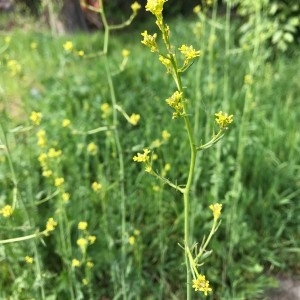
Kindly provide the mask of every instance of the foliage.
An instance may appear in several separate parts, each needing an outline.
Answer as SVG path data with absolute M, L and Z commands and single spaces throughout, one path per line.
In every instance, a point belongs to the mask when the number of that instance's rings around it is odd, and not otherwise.
M 124 291 L 128 299 L 184 299 L 185 268 L 182 264 L 183 250 L 177 245 L 183 233 L 183 202 L 176 192 L 145 174 L 144 169 L 135 164 L 131 158 L 147 146 L 160 157 L 155 163 L 158 171 L 174 182 L 183 183 L 187 177 L 188 147 L 186 135 L 177 122 L 170 122 L 171 109 L 164 102 L 175 89 L 168 81 L 165 70 L 141 44 L 140 30 L 111 35 L 107 56 L 119 109 L 117 122 L 113 123 L 111 96 L 106 72 L 105 57 L 100 53 L 104 43 L 104 34 L 66 36 L 53 39 L 49 33 L 15 31 L 1 37 L 1 52 L 0 185 L 0 271 L 0 299 L 72 299 L 71 294 L 78 299 L 124 298 Z M 212 299 L 262 299 L 264 293 L 274 282 L 272 273 L 285 272 L 299 269 L 299 181 L 299 137 L 298 130 L 299 110 L 295 109 L 299 104 L 299 57 L 279 57 L 271 62 L 266 60 L 268 48 L 256 35 L 252 35 L 253 48 L 241 47 L 236 42 L 236 24 L 231 21 L 229 8 L 224 18 L 218 18 L 214 5 L 211 18 L 202 10 L 191 20 L 177 18 L 171 21 L 172 38 L 179 47 L 183 41 L 187 41 L 203 51 L 203 55 L 188 68 L 183 82 L 188 98 L 195 109 L 190 111 L 196 121 L 193 130 L 198 140 L 209 140 L 215 127 L 212 121 L 215 112 L 220 110 L 234 112 L 235 121 L 225 140 L 216 145 L 215 150 L 202 152 L 202 157 L 197 162 L 194 187 L 191 192 L 192 203 L 193 237 L 199 241 L 209 230 L 211 215 L 208 208 L 211 203 L 217 201 L 223 204 L 222 222 L 210 248 L 214 250 L 204 269 L 213 291 Z M 121 207 L 119 154 L 124 158 L 125 181 L 125 210 Z M 40 235 L 47 227 L 47 221 L 52 217 L 58 223 L 56 229 L 48 235 Z M 43 152 L 51 153 L 46 170 L 39 157 Z M 118 153 L 114 129 L 117 123 L 122 151 Z M 3 244 L 4 240 L 31 236 L 36 238 Z M 137 125 L 130 124 L 132 114 L 141 115 Z M 171 136 L 162 144 L 162 133 L 165 129 Z M 263 20 L 265 15 L 257 14 L 258 20 Z M 89 243 L 87 249 L 82 239 L 87 239 Z M 55 177 L 49 176 L 45 171 L 52 171 Z M 125 233 L 121 222 L 125 216 Z M 12 215 L 6 206 L 14 207 Z M 64 183 L 53 179 L 64 178 Z M 131 52 L 122 52 L 125 48 Z

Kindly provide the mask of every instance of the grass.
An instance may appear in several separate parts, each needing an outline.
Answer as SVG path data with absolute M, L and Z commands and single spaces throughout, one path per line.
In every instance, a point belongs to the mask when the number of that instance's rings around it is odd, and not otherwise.
M 16 206 L 13 215 L 8 218 L 0 216 L 1 240 L 23 236 L 44 230 L 47 219 L 53 216 L 58 222 L 58 228 L 48 236 L 16 243 L 0 244 L 1 292 L 0 299 L 184 299 L 185 269 L 183 262 L 183 252 L 177 243 L 182 243 L 183 203 L 178 194 L 146 174 L 132 159 L 136 152 L 151 145 L 165 129 L 172 135 L 166 144 L 154 149 L 160 158 L 156 165 L 159 171 L 170 163 L 171 169 L 166 176 L 179 184 L 185 181 L 188 149 L 185 132 L 177 121 L 171 121 L 171 112 L 164 101 L 173 91 L 163 67 L 141 44 L 140 30 L 130 30 L 111 36 L 109 52 L 110 67 L 116 74 L 113 78 L 117 102 L 128 114 L 139 113 L 142 120 L 134 127 L 119 115 L 119 133 L 124 162 L 126 201 L 126 235 L 122 237 L 121 210 L 118 152 L 113 131 L 100 131 L 92 134 L 91 130 L 111 124 L 111 115 L 104 119 L 101 105 L 110 102 L 111 97 L 106 78 L 103 56 L 89 57 L 103 47 L 103 33 L 52 38 L 47 32 L 25 32 L 15 30 L 1 36 L 3 43 L 6 35 L 12 36 L 9 47 L 1 53 L 1 85 L 0 207 L 8 204 Z M 169 22 L 175 44 L 188 43 L 205 50 L 204 55 L 189 68 L 183 83 L 194 107 L 194 131 L 198 140 L 208 140 L 214 127 L 214 113 L 221 110 L 234 114 L 235 121 L 224 140 L 211 150 L 202 152 L 197 164 L 195 183 L 192 190 L 193 232 L 199 243 L 210 227 L 209 205 L 216 201 L 223 203 L 222 223 L 210 247 L 214 252 L 203 268 L 214 290 L 211 299 L 262 299 L 266 290 L 274 284 L 273 275 L 279 272 L 299 272 L 299 186 L 300 182 L 299 163 L 300 136 L 298 131 L 299 109 L 299 56 L 287 57 L 283 55 L 265 61 L 264 55 L 268 49 L 260 44 L 256 53 L 237 48 L 234 24 L 230 24 L 230 34 L 226 37 L 224 29 L 212 28 L 207 24 L 201 37 L 191 34 L 196 21 L 177 18 Z M 50 161 L 55 176 L 65 178 L 64 187 L 55 187 L 52 180 L 43 176 L 38 157 L 45 149 L 37 146 L 36 134 L 40 128 L 45 130 L 49 148 L 61 149 L 63 155 Z M 97 240 L 82 253 L 76 242 L 85 233 L 96 236 Z M 83 57 L 65 53 L 62 46 L 70 39 L 77 50 L 83 50 L 87 54 Z M 20 64 L 23 70 L 14 76 L 9 75 L 6 63 L 13 58 Z M 122 60 L 121 52 L 124 47 L 131 51 L 129 60 L 123 73 L 116 73 Z M 33 110 L 42 112 L 43 117 L 40 126 L 32 126 L 28 118 Z M 76 225 L 83 220 L 88 222 L 88 232 L 78 230 Z M 90 143 L 96 143 L 98 152 L 94 155 L 86 149 Z M 93 182 L 101 182 L 102 188 L 95 192 L 91 186 Z M 70 193 L 70 200 L 66 203 L 61 199 L 64 192 Z M 76 257 L 82 264 L 75 269 L 71 263 Z M 27 255 L 34 258 L 34 264 L 25 263 L 24 259 Z M 61 127 L 64 119 L 71 120 L 71 127 Z M 253 83 L 245 83 L 244 77 L 250 73 Z M 226 20 L 220 19 L 222 26 L 226 29 Z M 32 41 L 38 44 L 36 49 L 31 48 Z M 87 262 L 93 262 L 94 268 L 87 267 Z

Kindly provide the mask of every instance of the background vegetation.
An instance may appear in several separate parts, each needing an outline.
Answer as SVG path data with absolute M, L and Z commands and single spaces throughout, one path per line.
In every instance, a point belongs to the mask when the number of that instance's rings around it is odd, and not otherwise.
M 118 103 L 130 116 L 134 112 L 142 117 L 135 127 L 119 114 L 118 131 L 124 161 L 126 206 L 121 201 L 119 176 L 120 168 L 116 140 L 111 127 L 113 115 L 106 105 L 112 109 L 111 96 L 103 56 L 97 55 L 103 46 L 103 33 L 83 34 L 53 38 L 50 33 L 34 29 L 33 24 L 26 34 L 18 28 L 1 34 L 0 82 L 1 92 L 0 171 L 0 209 L 9 204 L 16 208 L 10 218 L 0 214 L 1 240 L 26 236 L 44 228 L 48 218 L 52 217 L 58 221 L 58 228 L 48 236 L 14 243 L 0 244 L 0 287 L 0 299 L 183 299 L 185 276 L 182 251 L 178 245 L 182 236 L 183 205 L 178 195 L 148 175 L 131 158 L 144 147 L 151 147 L 160 157 L 156 167 L 179 184 L 186 177 L 187 142 L 178 122 L 171 121 L 171 113 L 164 101 L 173 90 L 162 66 L 140 43 L 142 30 L 154 28 L 152 23 L 144 22 L 111 36 L 108 56 Z M 277 27 L 283 32 L 280 39 L 275 39 L 265 9 L 266 2 L 251 11 L 248 5 L 248 30 L 230 17 L 231 5 L 220 16 L 216 5 L 205 13 L 195 14 L 189 18 L 174 17 L 169 22 L 175 44 L 192 44 L 204 52 L 200 59 L 191 66 L 184 83 L 188 90 L 195 122 L 194 129 L 199 140 L 208 140 L 214 127 L 213 120 L 214 112 L 222 110 L 234 114 L 235 121 L 226 138 L 210 151 L 204 152 L 198 162 L 196 180 L 193 192 L 193 218 L 195 222 L 194 235 L 201 243 L 201 237 L 206 234 L 210 221 L 209 204 L 216 201 L 223 203 L 222 224 L 211 246 L 214 252 L 204 267 L 213 288 L 211 299 L 263 299 L 267 289 L 275 285 L 274 274 L 299 272 L 300 177 L 299 160 L 300 144 L 299 125 L 300 63 L 296 29 L 292 40 L 286 37 L 284 27 Z M 39 155 L 52 148 L 62 151 L 62 155 L 48 160 L 49 166 L 56 178 L 65 178 L 63 186 L 55 186 L 54 177 L 44 177 Z M 97 237 L 96 241 L 89 245 L 84 256 L 76 242 L 84 234 Z M 32 111 L 42 112 L 41 124 L 35 127 L 29 119 Z M 122 52 L 126 48 L 131 52 L 125 69 L 119 68 L 123 61 Z M 47 141 L 45 147 L 37 144 L 39 131 L 44 129 Z M 162 137 L 162 130 L 167 130 L 171 135 L 168 141 L 162 144 L 154 142 Z M 121 218 L 125 214 L 126 240 L 123 242 Z M 88 221 L 88 231 L 78 230 L 78 222 Z M 67 41 L 72 41 L 74 49 L 68 52 L 63 47 Z M 83 263 L 77 267 L 71 264 L 74 258 Z M 287 48 L 280 46 L 279 41 L 287 41 Z M 25 256 L 33 257 L 33 263 L 26 262 Z M 64 193 L 70 193 L 69 202 L 63 197 Z M 70 125 L 62 125 L 65 119 L 70 120 Z M 100 183 L 97 190 L 93 182 Z M 82 57 L 77 51 L 85 51 Z

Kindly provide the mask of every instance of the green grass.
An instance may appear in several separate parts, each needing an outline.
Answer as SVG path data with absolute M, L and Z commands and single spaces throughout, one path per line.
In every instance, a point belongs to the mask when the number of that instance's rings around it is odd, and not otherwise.
M 12 38 L 7 50 L 1 53 L 0 78 L 1 95 L 0 178 L 0 208 L 15 201 L 16 209 L 10 218 L 0 217 L 1 240 L 33 234 L 37 229 L 43 230 L 48 217 L 58 218 L 62 211 L 64 228 L 53 232 L 49 237 L 10 244 L 0 245 L 0 287 L 0 299 L 42 299 L 41 285 L 48 299 L 70 299 L 70 281 L 77 299 L 120 299 L 122 294 L 121 282 L 123 273 L 120 198 L 118 175 L 119 167 L 115 141 L 110 131 L 87 134 L 89 130 L 110 124 L 110 119 L 102 119 L 101 104 L 111 101 L 102 57 L 82 58 L 64 54 L 63 47 L 65 41 L 72 40 L 76 49 L 85 51 L 86 55 L 101 51 L 103 40 L 102 33 L 68 36 L 53 38 L 46 32 L 25 32 L 16 30 L 8 33 Z M 175 44 L 193 44 L 195 48 L 207 47 L 202 57 L 191 66 L 184 81 L 192 105 L 197 139 L 205 141 L 209 139 L 214 125 L 214 113 L 221 110 L 234 114 L 234 124 L 224 139 L 211 150 L 201 153 L 196 172 L 196 180 L 192 195 L 193 201 L 194 237 L 200 243 L 210 226 L 209 204 L 217 201 L 223 203 L 222 223 L 210 247 L 214 252 L 203 268 L 214 290 L 213 299 L 263 299 L 264 291 L 274 283 L 272 276 L 279 272 L 299 272 L 300 177 L 299 168 L 300 136 L 299 132 L 300 56 L 288 57 L 283 56 L 267 61 L 262 58 L 266 50 L 262 47 L 256 57 L 249 50 L 225 55 L 224 30 L 216 30 L 216 41 L 209 50 L 208 40 L 212 33 L 207 26 L 205 37 L 198 38 L 191 33 L 195 22 L 178 18 L 169 22 Z M 117 70 L 122 60 L 121 51 L 125 47 L 132 52 L 125 70 L 113 77 L 118 104 L 127 112 L 141 114 L 141 120 L 137 126 L 130 125 L 125 119 L 119 118 L 119 132 L 124 160 L 126 201 L 126 231 L 129 237 L 140 231 L 133 246 L 126 244 L 125 278 L 127 299 L 184 299 L 185 280 L 184 253 L 177 243 L 182 243 L 183 205 L 180 196 L 145 173 L 143 169 L 132 161 L 132 156 L 161 136 L 162 129 L 171 132 L 170 142 L 154 150 L 160 158 L 155 165 L 158 169 L 170 162 L 171 169 L 167 176 L 179 184 L 186 179 L 187 169 L 188 144 L 185 133 L 178 121 L 171 121 L 171 112 L 164 100 L 175 90 L 158 60 L 140 42 L 140 31 L 132 30 L 111 36 L 109 52 L 111 68 Z M 43 201 L 57 190 L 49 180 L 42 176 L 38 157 L 42 150 L 36 145 L 36 128 L 30 126 L 29 117 L 32 110 L 43 112 L 43 118 L 40 127 L 46 130 L 49 145 L 63 151 L 61 161 L 53 161 L 52 169 L 65 179 L 64 189 L 71 194 L 70 202 L 64 205 L 58 195 Z M 78 237 L 77 223 L 88 220 L 90 234 L 98 236 L 96 242 L 87 248 L 87 257 L 96 264 L 92 270 L 66 268 L 73 258 L 81 255 L 76 244 Z M 12 78 L 7 71 L 7 61 L 15 59 L 22 65 L 22 72 Z M 254 83 L 250 87 L 244 84 L 244 77 L 251 69 L 251 65 L 259 62 L 253 74 Z M 71 119 L 72 128 L 84 134 L 74 134 L 70 128 L 62 128 L 61 123 L 64 118 Z M 92 142 L 99 147 L 95 157 L 87 153 L 87 145 Z M 229 42 L 230 49 L 236 48 L 236 32 L 232 29 Z M 103 184 L 100 193 L 95 193 L 90 187 L 95 180 Z M 24 264 L 25 255 L 34 256 L 35 264 Z M 80 282 L 84 278 L 89 278 L 89 285 L 85 286 Z M 34 41 L 39 46 L 34 51 L 29 47 Z M 161 187 L 157 192 L 152 189 L 157 186 Z

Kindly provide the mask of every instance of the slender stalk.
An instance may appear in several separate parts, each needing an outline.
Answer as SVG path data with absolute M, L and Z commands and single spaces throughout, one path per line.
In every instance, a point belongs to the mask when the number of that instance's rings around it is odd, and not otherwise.
M 126 290 L 125 274 L 126 254 L 126 246 L 125 242 L 126 232 L 126 202 L 124 180 L 125 175 L 124 166 L 124 162 L 123 153 L 118 130 L 118 114 L 117 116 L 118 108 L 114 85 L 112 77 L 112 73 L 110 69 L 108 57 L 108 51 L 110 32 L 113 29 L 119 29 L 115 27 L 111 28 L 108 24 L 104 10 L 102 1 L 100 1 L 101 9 L 100 14 L 103 22 L 104 28 L 104 43 L 103 48 L 104 58 L 104 62 L 106 73 L 106 75 L 109 87 L 111 100 L 113 108 L 113 127 L 115 128 L 113 131 L 114 141 L 116 146 L 119 168 L 119 187 L 121 203 L 120 207 L 121 213 L 121 266 L 122 270 L 121 273 L 121 277 L 122 293 L 123 299 L 127 299 Z

